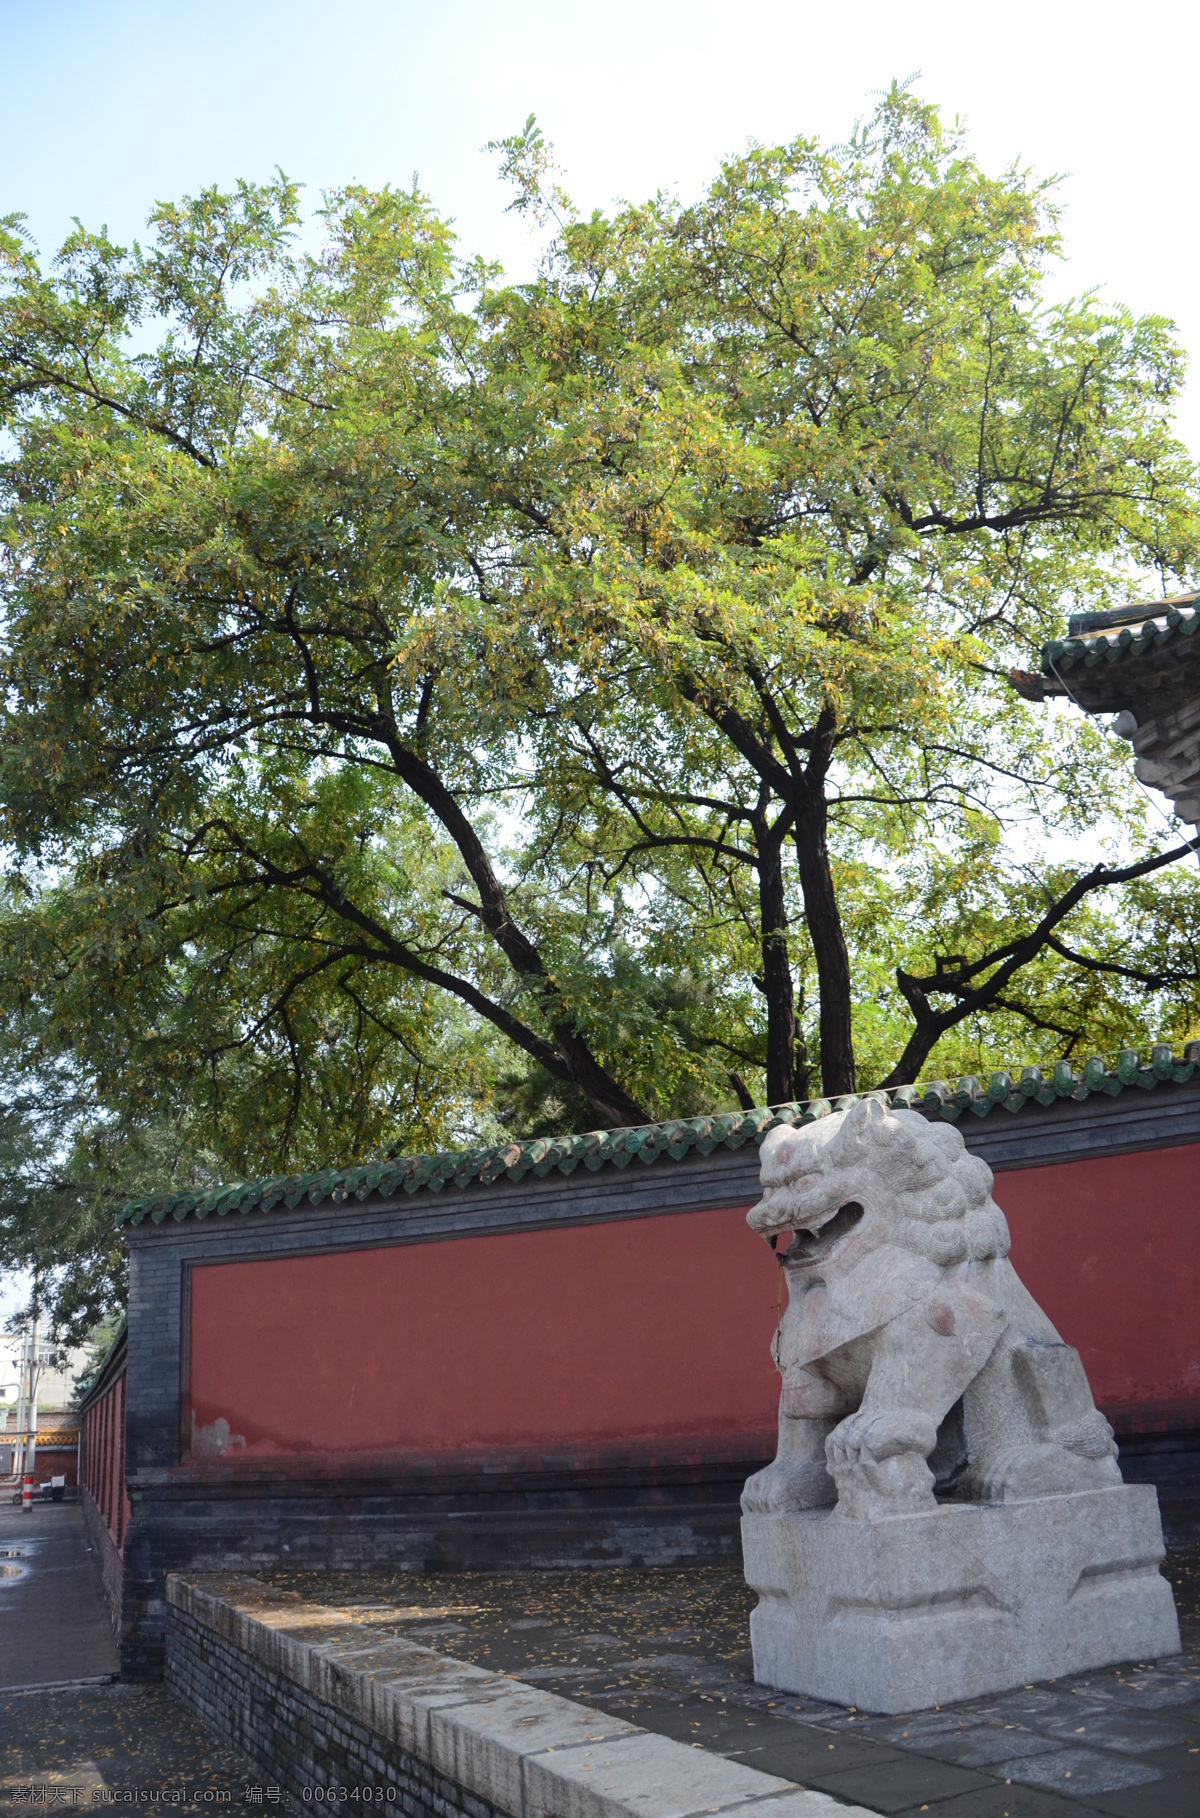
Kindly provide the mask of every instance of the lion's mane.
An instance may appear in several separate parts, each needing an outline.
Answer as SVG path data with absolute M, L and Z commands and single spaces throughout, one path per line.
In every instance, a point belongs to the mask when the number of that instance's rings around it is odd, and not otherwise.
M 802 1177 L 807 1183 L 826 1176 L 845 1202 L 857 1200 L 877 1213 L 880 1239 L 910 1249 L 941 1265 L 1008 1256 L 1010 1241 L 1006 1219 L 990 1195 L 994 1176 L 986 1164 L 968 1152 L 959 1131 L 949 1124 L 930 1122 L 916 1112 L 892 1110 L 878 1099 L 868 1098 L 802 1129 L 784 1125 L 769 1133 L 762 1145 L 760 1169 L 765 1198 L 750 1216 L 756 1228 L 787 1229 L 789 1208 L 799 1204 L 789 1190 Z

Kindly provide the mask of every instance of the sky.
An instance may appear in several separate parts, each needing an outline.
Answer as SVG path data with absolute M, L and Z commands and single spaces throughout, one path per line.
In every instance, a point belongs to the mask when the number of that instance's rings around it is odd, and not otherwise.
M 413 178 L 457 222 L 464 250 L 499 258 L 519 276 L 536 253 L 528 227 L 511 213 L 484 142 L 517 131 L 531 111 L 556 147 L 570 193 L 584 211 L 665 189 L 695 195 L 748 140 L 773 143 L 803 132 L 839 142 L 894 79 L 915 78 L 916 92 L 965 122 L 975 154 L 994 173 L 1016 162 L 1061 180 L 1067 262 L 1059 280 L 1063 294 L 1098 287 L 1108 301 L 1172 317 L 1189 352 L 1200 353 L 1200 241 L 1194 233 L 1200 7 L 1159 0 L 1117 7 L 1106 0 L 1008 0 L 1004 8 L 859 0 L 851 7 L 796 1 L 582 0 L 214 0 L 190 7 L 164 0 L 0 0 L 0 214 L 21 211 L 44 252 L 60 243 L 75 216 L 123 241 L 139 233 L 153 202 L 282 168 L 317 202 L 321 188 L 349 182 L 410 184 Z M 1200 455 L 1200 366 L 1179 414 L 1185 440 Z M 13 1294 L 0 1283 L 0 1317 Z
M 1186 346 L 1200 345 L 1200 249 L 1192 232 L 1200 8 L 1166 0 L 1117 7 L 1104 0 L 1010 0 L 1001 8 L 859 0 L 851 7 L 800 0 L 638 0 L 489 0 L 213 0 L 187 7 L 164 0 L 0 0 L 0 213 L 23 210 L 42 247 L 57 245 L 74 215 L 123 239 L 138 232 L 153 201 L 281 167 L 311 194 L 348 180 L 409 184 L 413 175 L 459 226 L 466 247 L 500 257 L 517 273 L 533 256 L 527 228 L 511 215 L 484 142 L 515 131 L 532 110 L 557 148 L 576 202 L 586 209 L 663 188 L 694 194 L 750 138 L 772 143 L 801 131 L 840 140 L 892 79 L 916 75 L 918 92 L 966 120 L 977 155 L 995 171 L 1015 160 L 1062 178 L 1070 290 L 1100 285 L 1112 300 L 1174 317 Z M 1200 451 L 1200 375 L 1181 418 L 1189 443 Z

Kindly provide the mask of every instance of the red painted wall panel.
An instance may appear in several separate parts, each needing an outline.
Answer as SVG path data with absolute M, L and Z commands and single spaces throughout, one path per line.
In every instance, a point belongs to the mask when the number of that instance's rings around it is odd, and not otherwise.
M 659 1440 L 691 1450 L 689 1442 L 769 1435 L 773 1431 L 778 1383 L 769 1352 L 776 1311 L 777 1271 L 769 1251 L 744 1225 L 744 1208 L 298 1258 L 203 1265 L 192 1270 L 190 1388 L 193 1417 L 201 1429 L 224 1419 L 236 1445 L 223 1459 L 311 1453 L 465 1453 L 494 1449 L 550 1451 Z M 1079 1347 L 1097 1400 L 1127 1429 L 1200 1424 L 1200 1147 L 1185 1147 L 1015 1171 L 997 1178 L 996 1197 L 1010 1220 L 1014 1265 L 1068 1342 Z
M 778 1390 L 770 1349 L 776 1318 L 777 1268 L 767 1246 L 745 1226 L 745 1207 L 300 1258 L 221 1263 L 192 1269 L 190 1399 L 196 1427 L 210 1429 L 220 1419 L 246 1444 L 224 1458 L 304 1451 L 467 1452 L 491 1448 L 576 1448 L 650 1439 L 711 1437 L 773 1431 Z
M 1124 1427 L 1200 1425 L 1200 1145 L 1085 1160 L 1013 1172 L 997 1177 L 995 1196 L 1009 1220 L 1014 1266 L 1065 1339 L 1079 1349 L 1096 1399 Z
M 81 1431 L 82 1486 L 95 1502 L 115 1544 L 122 1540 L 128 1524 L 130 1505 L 125 1483 L 125 1431 L 126 1375 L 123 1369 L 100 1398 L 92 1404 L 82 1418 Z

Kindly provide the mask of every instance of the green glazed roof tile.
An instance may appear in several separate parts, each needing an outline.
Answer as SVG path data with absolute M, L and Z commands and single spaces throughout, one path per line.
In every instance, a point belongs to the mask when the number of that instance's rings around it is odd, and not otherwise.
M 1137 657 L 1178 639 L 1191 639 L 1200 629 L 1200 594 L 1179 597 L 1177 602 L 1147 602 L 1119 610 L 1119 616 L 1132 616 L 1140 621 L 1106 631 L 1101 623 L 1085 624 L 1078 629 L 1073 624 L 1068 638 L 1051 640 L 1042 648 L 1041 669 L 1044 676 L 1054 678 L 1081 665 L 1092 669 L 1103 663 L 1115 663 L 1129 656 Z M 1107 615 L 1095 615 L 1095 620 L 1101 620 Z
M 1046 1075 L 1038 1066 L 1023 1067 L 1018 1075 L 995 1071 L 985 1086 L 975 1075 L 826 1100 L 822 1099 L 566 1137 L 511 1140 L 502 1145 L 434 1155 L 409 1156 L 353 1168 L 235 1183 L 188 1193 L 156 1195 L 129 1203 L 117 1216 L 117 1225 L 135 1225 L 270 1210 L 280 1205 L 331 1203 L 353 1209 L 353 1203 L 426 1189 L 437 1192 L 447 1185 L 486 1187 L 498 1181 L 571 1173 L 581 1164 L 593 1172 L 607 1166 L 626 1167 L 634 1158 L 648 1166 L 667 1156 L 677 1161 L 694 1152 L 705 1156 L 719 1148 L 736 1149 L 781 1125 L 804 1126 L 871 1095 L 898 1108 L 916 1108 L 953 1122 L 967 1113 L 983 1118 L 1001 1109 L 1017 1115 L 1035 1102 L 1046 1107 L 1066 1097 L 1080 1102 L 1096 1094 L 1115 1096 L 1132 1087 L 1147 1090 L 1200 1077 L 1200 1042 L 1189 1042 L 1180 1057 L 1166 1044 L 1155 1044 L 1146 1065 L 1135 1050 L 1121 1050 L 1114 1068 L 1093 1056 L 1077 1071 L 1068 1060 L 1057 1061 Z

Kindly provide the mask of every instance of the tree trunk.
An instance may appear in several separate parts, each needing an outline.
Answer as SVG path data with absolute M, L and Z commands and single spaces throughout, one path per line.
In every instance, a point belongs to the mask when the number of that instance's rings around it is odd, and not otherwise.
M 897 966 L 896 979 L 914 1017 L 915 1027 L 898 1062 L 879 1086 L 886 1089 L 915 1083 L 924 1064 L 947 1024 L 934 1012 L 920 981 Z
M 795 1067 L 793 1088 L 795 1098 L 802 1102 L 810 1098 L 810 1060 L 807 1042 L 804 1032 L 803 1022 L 806 1005 L 802 983 L 796 1008 Z
M 547 975 L 539 950 L 513 920 L 500 879 L 469 817 L 433 766 L 398 737 L 389 704 L 379 730 L 388 743 L 396 773 L 433 812 L 456 844 L 480 896 L 475 912 L 518 975 L 537 982 L 542 1003 L 551 1017 L 560 1006 L 559 993 Z M 637 1126 L 650 1121 L 643 1109 L 602 1066 L 573 1022 L 556 1017 L 552 1028 L 564 1065 L 563 1074 L 579 1087 L 598 1116 L 612 1126 Z
M 856 1091 L 856 1070 L 852 1032 L 850 963 L 829 862 L 827 839 L 827 805 L 819 783 L 812 786 L 804 801 L 797 805 L 794 832 L 807 925 L 816 963 L 819 991 L 819 1017 L 822 1088 L 826 1096 L 836 1096 Z
M 757 847 L 763 987 L 767 1005 L 768 1028 L 767 1037 L 766 1099 L 769 1106 L 791 1102 L 795 1092 L 796 1021 L 793 983 L 788 952 L 788 927 L 782 871 L 782 838 L 773 834 L 756 816 L 755 829 Z
M 593 1110 L 608 1124 L 615 1127 L 638 1126 L 651 1121 L 642 1107 L 628 1095 L 594 1057 L 588 1044 L 571 1024 L 560 1022 L 554 1025 L 554 1035 L 566 1062 L 570 1078 L 586 1096 Z

